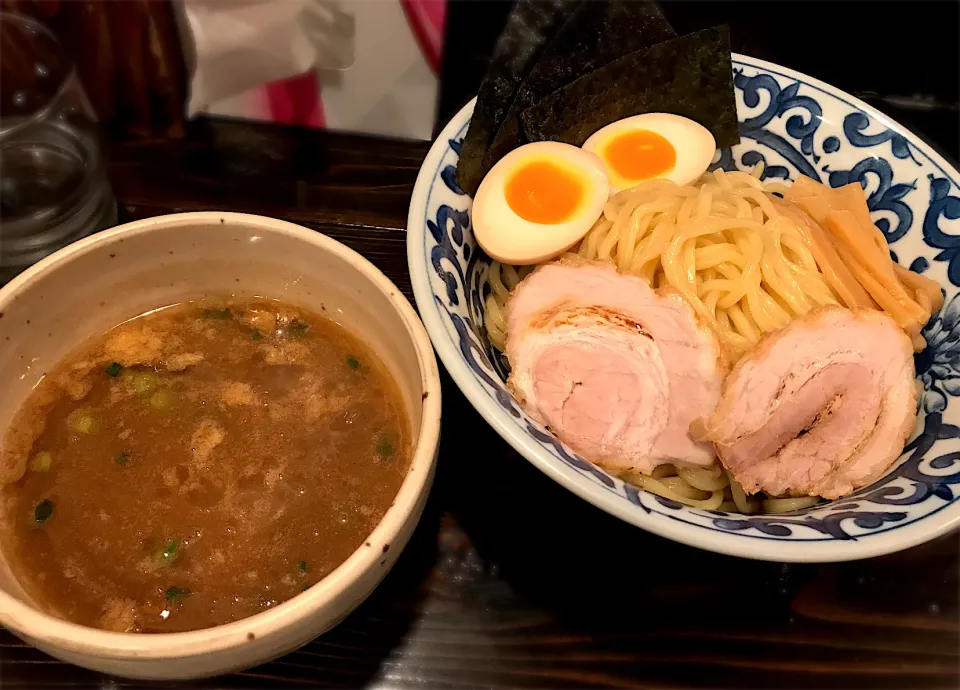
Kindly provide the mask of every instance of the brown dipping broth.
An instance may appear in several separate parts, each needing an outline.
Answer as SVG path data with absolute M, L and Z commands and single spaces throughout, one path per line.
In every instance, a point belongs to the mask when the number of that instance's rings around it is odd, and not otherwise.
M 109 630 L 137 632 L 179 632 L 228 623 L 274 607 L 322 579 L 362 545 L 392 503 L 409 467 L 412 449 L 407 419 L 397 386 L 370 349 L 332 321 L 274 301 L 243 303 L 188 303 L 133 319 L 80 347 L 44 378 L 23 406 L 5 440 L 1 474 L 20 477 L 2 489 L 4 528 L 0 533 L 4 552 L 17 580 L 42 608 L 69 621 Z

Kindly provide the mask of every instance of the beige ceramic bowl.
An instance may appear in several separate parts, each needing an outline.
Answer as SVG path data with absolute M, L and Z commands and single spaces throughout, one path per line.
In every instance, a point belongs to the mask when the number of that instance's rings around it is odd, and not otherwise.
M 440 425 L 440 387 L 435 356 L 426 332 L 406 299 L 380 271 L 356 253 L 324 235 L 275 219 L 232 213 L 190 213 L 155 218 L 121 226 L 73 244 L 34 266 L 0 291 L 0 431 L 6 430 L 15 412 L 47 369 L 83 340 L 147 309 L 205 295 L 272 296 L 332 317 L 370 344 L 386 363 L 403 393 L 417 444 L 412 465 L 395 501 L 368 540 L 330 575 L 304 593 L 268 611 L 234 623 L 195 632 L 147 635 L 105 632 L 69 623 L 38 611 L 12 577 L 8 565 L 0 559 L 0 623 L 32 645 L 56 657 L 92 669 L 123 676 L 154 679 L 197 678 L 241 669 L 281 656 L 333 627 L 370 594 L 394 563 L 418 521 L 432 481 Z

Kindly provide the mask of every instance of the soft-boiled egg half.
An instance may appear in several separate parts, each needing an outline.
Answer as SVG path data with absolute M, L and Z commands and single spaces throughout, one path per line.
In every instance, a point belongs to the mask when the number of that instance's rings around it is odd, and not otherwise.
M 648 113 L 622 119 L 607 125 L 590 136 L 583 145 L 583 149 L 597 154 L 605 165 L 613 192 L 624 190 L 651 179 L 668 179 L 681 186 L 693 183 L 705 172 L 712 161 L 716 150 L 716 142 L 710 131 L 698 123 L 685 117 L 664 113 Z
M 534 264 L 556 257 L 581 239 L 598 219 L 609 196 L 609 184 L 603 164 L 596 154 L 571 145 L 555 142 L 536 142 L 519 147 L 500 160 L 485 176 L 475 196 L 472 207 L 472 218 L 475 236 L 479 244 L 488 255 L 504 263 L 516 265 Z

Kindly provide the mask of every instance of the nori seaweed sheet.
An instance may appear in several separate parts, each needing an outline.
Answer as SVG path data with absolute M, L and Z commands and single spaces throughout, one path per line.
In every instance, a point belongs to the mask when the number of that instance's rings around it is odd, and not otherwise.
M 630 53 L 647 48 L 676 37 L 676 33 L 655 3 L 650 0 L 626 0 L 588 1 L 579 6 L 548 45 L 526 78 L 522 82 L 515 98 L 492 142 L 483 161 L 484 175 L 505 155 L 525 142 L 521 128 L 520 115 L 522 111 L 582 76 Z
M 514 99 L 519 85 L 535 64 L 544 47 L 555 35 L 572 10 L 581 2 L 591 0 L 519 0 L 510 15 L 494 50 L 491 65 L 481 85 L 471 123 L 462 146 L 456 173 L 457 184 L 470 195 L 474 195 L 484 175 L 482 162 L 489 145 Z
M 738 124 L 734 91 L 728 26 L 720 26 L 680 37 L 625 56 L 576 80 L 523 111 L 521 118 L 524 133 L 530 141 L 555 140 L 579 146 L 598 129 L 622 118 L 649 112 L 673 113 L 697 121 L 712 132 L 720 149 L 739 143 Z

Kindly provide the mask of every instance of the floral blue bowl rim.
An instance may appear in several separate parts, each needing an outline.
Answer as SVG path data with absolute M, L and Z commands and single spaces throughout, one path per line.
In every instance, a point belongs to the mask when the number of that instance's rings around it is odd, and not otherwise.
M 929 346 L 916 357 L 919 396 L 917 426 L 897 465 L 876 483 L 842 499 L 791 514 L 750 516 L 686 507 L 628 485 L 582 459 L 527 416 L 505 388 L 506 363 L 487 341 L 482 317 L 489 259 L 477 248 L 470 223 L 470 198 L 457 187 L 453 172 L 475 102 L 471 101 L 447 124 L 423 162 L 412 197 L 407 224 L 408 262 L 416 303 L 438 354 L 457 385 L 488 423 L 524 457 L 558 483 L 612 515 L 663 537 L 720 553 L 772 561 L 842 561 L 890 553 L 930 540 L 960 525 L 960 237 L 960 175 L 944 159 L 909 131 L 863 102 L 823 82 L 769 62 L 735 54 L 732 60 L 742 143 L 718 154 L 713 167 L 749 170 L 762 160 L 766 178 L 790 178 L 805 174 L 835 187 L 858 180 L 865 190 L 873 219 L 888 239 L 895 261 L 942 282 L 947 303 L 923 330 Z

